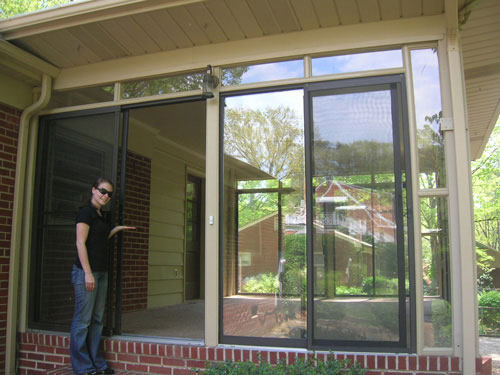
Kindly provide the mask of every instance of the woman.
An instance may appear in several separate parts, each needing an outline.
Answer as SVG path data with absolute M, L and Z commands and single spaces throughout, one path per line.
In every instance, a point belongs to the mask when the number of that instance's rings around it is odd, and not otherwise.
M 103 317 L 107 291 L 108 277 L 107 273 L 108 255 L 108 239 L 120 231 L 136 228 L 125 226 L 117 226 L 110 230 L 109 224 L 104 220 L 101 210 L 111 199 L 113 191 L 113 185 L 111 181 L 101 176 L 91 188 L 91 197 L 80 210 L 76 219 L 76 243 L 78 255 L 72 270 L 72 280 L 75 292 L 75 308 L 70 337 L 70 352 L 73 371 L 76 375 L 114 374 L 114 370 L 108 367 L 106 362 L 98 350 L 103 326 Z

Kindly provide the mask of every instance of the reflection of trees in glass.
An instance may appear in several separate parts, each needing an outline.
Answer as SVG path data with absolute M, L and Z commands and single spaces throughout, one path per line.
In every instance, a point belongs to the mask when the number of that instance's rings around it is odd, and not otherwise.
M 439 295 L 446 298 L 447 292 L 441 289 L 445 286 L 440 284 L 447 280 L 448 266 L 448 243 L 446 203 L 443 198 L 435 197 L 421 199 L 421 223 L 423 235 L 422 240 L 423 271 L 424 283 L 424 295 Z M 426 124 L 417 131 L 417 143 L 419 151 L 419 176 L 421 189 L 430 189 L 445 186 L 444 145 L 444 138 L 440 128 L 442 112 L 425 117 Z
M 313 145 L 314 163 L 314 175 L 319 176 L 331 176 L 350 179 L 349 183 L 359 183 L 363 184 L 372 182 L 372 175 L 387 174 L 392 175 L 394 168 L 393 147 L 392 143 L 385 143 L 373 141 L 356 141 L 348 144 L 337 142 L 336 144 L 316 138 Z
M 282 194 L 282 206 L 285 212 L 292 212 L 300 206 L 300 202 L 303 197 L 303 175 L 304 168 L 303 133 L 302 126 L 297 115 L 293 109 L 283 106 L 268 108 L 264 110 L 239 108 L 235 109 L 227 109 L 225 115 L 224 140 L 224 152 L 261 170 L 281 181 L 285 186 L 293 187 L 293 192 L 287 195 L 286 200 Z M 277 194 L 259 193 L 240 195 L 238 213 L 240 226 L 277 211 L 278 203 Z M 244 189 L 259 188 L 260 181 L 246 181 Z
M 235 109 L 227 109 L 225 115 L 224 142 L 224 152 L 257 168 L 280 180 L 293 176 L 302 171 L 303 149 L 303 132 L 298 117 L 293 109 L 283 106 L 275 108 L 268 108 L 264 110 L 239 108 Z
M 277 213 L 278 197 L 278 193 L 265 193 L 255 192 L 257 193 L 243 194 L 238 194 L 238 227 L 240 228 L 270 214 Z M 257 185 L 258 181 L 248 181 L 248 183 L 254 183 Z
M 121 88 L 121 94 L 123 98 L 132 98 L 159 95 L 168 93 L 202 89 L 201 86 L 203 79 L 203 74 L 200 73 L 181 76 L 177 76 L 146 80 L 127 82 L 122 83 Z
M 422 237 L 422 259 L 424 286 L 424 295 L 429 296 L 439 296 L 446 299 L 450 297 L 447 289 L 449 276 L 448 241 L 447 208 L 446 201 L 441 197 L 429 197 L 427 198 L 422 198 L 420 207 L 421 215 Z
M 276 180 L 258 180 L 238 181 L 238 228 L 255 223 L 259 219 L 273 215 L 282 223 L 281 239 L 278 251 L 279 260 L 284 262 L 276 265 L 277 276 L 280 288 L 279 293 L 285 296 L 300 296 L 305 307 L 305 235 L 284 234 L 284 218 L 286 214 L 300 212 L 301 202 L 304 198 L 304 163 L 303 126 L 294 109 L 284 106 L 263 109 L 227 108 L 225 112 L 224 131 L 224 153 L 259 169 Z M 267 282 L 271 277 L 259 274 L 253 281 L 255 290 L 270 292 L 277 292 Z M 275 221 L 275 231 L 278 231 L 279 223 Z M 281 206 L 281 216 L 277 215 Z M 289 307 L 282 306 L 285 310 Z
M 417 130 L 417 144 L 419 151 L 419 165 L 420 187 L 423 189 L 428 189 L 445 186 L 444 143 L 444 138 L 442 132 L 440 131 L 442 112 L 430 116 L 425 116 L 425 125 Z
M 169 93 L 194 90 L 198 90 L 202 88 L 202 85 L 204 73 L 195 73 L 183 75 L 159 78 L 155 79 L 137 81 L 125 82 L 121 84 L 121 92 L 122 98 L 133 98 L 157 95 Z M 233 84 L 237 84 L 241 82 L 242 74 L 248 69 L 244 67 L 236 67 L 224 71 L 225 79 Z
M 306 282 L 306 255 L 305 251 L 306 245 L 306 236 L 302 234 L 291 234 L 284 237 L 285 244 L 284 255 L 284 259 L 286 259 L 286 263 L 284 265 L 284 270 L 280 277 L 283 287 L 282 293 L 286 296 L 301 296 L 305 303 L 305 296 L 307 291 Z
M 243 74 L 248 71 L 249 67 L 245 66 L 242 66 L 238 67 L 228 68 L 222 69 L 221 80 L 224 84 L 225 85 L 234 85 L 239 84 L 241 83 Z

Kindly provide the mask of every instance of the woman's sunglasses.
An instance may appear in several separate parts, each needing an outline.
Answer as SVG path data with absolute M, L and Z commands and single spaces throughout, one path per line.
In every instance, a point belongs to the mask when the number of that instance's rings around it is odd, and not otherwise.
M 96 188 L 96 190 L 98 190 L 102 195 L 106 195 L 107 194 L 109 198 L 112 198 L 113 192 L 111 192 L 103 188 Z

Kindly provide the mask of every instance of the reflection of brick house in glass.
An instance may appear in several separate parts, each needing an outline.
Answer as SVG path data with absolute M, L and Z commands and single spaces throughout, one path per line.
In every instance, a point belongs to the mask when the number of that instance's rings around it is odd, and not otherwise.
M 394 231 L 396 227 L 393 216 L 392 204 L 393 202 L 393 194 L 364 187 L 359 187 L 355 185 L 342 183 L 335 181 L 325 181 L 316 188 L 316 203 L 322 207 L 323 217 L 322 216 L 324 228 L 340 228 L 348 234 L 360 240 L 365 236 L 373 236 L 377 242 L 390 242 L 394 241 Z
M 316 202 L 321 213 L 314 222 L 318 237 L 334 237 L 334 245 L 326 246 L 327 251 L 314 253 L 316 276 L 320 282 L 325 276 L 322 270 L 329 261 L 334 261 L 336 273 L 335 280 L 343 285 L 361 285 L 363 278 L 373 276 L 373 257 L 380 244 L 393 244 L 395 236 L 395 224 L 392 217 L 392 193 L 376 191 L 354 185 L 328 180 L 316 187 Z M 281 240 L 278 230 L 278 213 L 273 213 L 244 226 L 238 230 L 239 284 L 240 292 L 246 278 L 267 274 L 276 275 L 287 267 L 284 254 L 285 245 L 280 249 Z M 305 235 L 306 217 L 302 208 L 297 213 L 284 215 L 283 222 L 283 237 L 293 234 L 298 235 Z M 280 253 L 284 265 L 279 266 Z
M 279 249 L 278 222 L 278 213 L 273 213 L 243 227 L 238 230 L 238 238 L 239 278 L 238 282 L 241 290 L 242 283 L 245 278 L 269 273 L 276 274 L 277 270 Z

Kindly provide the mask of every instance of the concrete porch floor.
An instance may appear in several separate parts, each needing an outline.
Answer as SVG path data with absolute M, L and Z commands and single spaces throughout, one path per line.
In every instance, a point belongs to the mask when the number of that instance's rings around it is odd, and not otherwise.
M 204 314 L 204 300 L 193 300 L 182 304 L 166 306 L 166 307 L 153 308 L 142 311 L 122 313 L 122 334 L 127 335 L 168 338 L 177 338 L 197 340 L 204 340 L 204 323 L 205 319 Z

